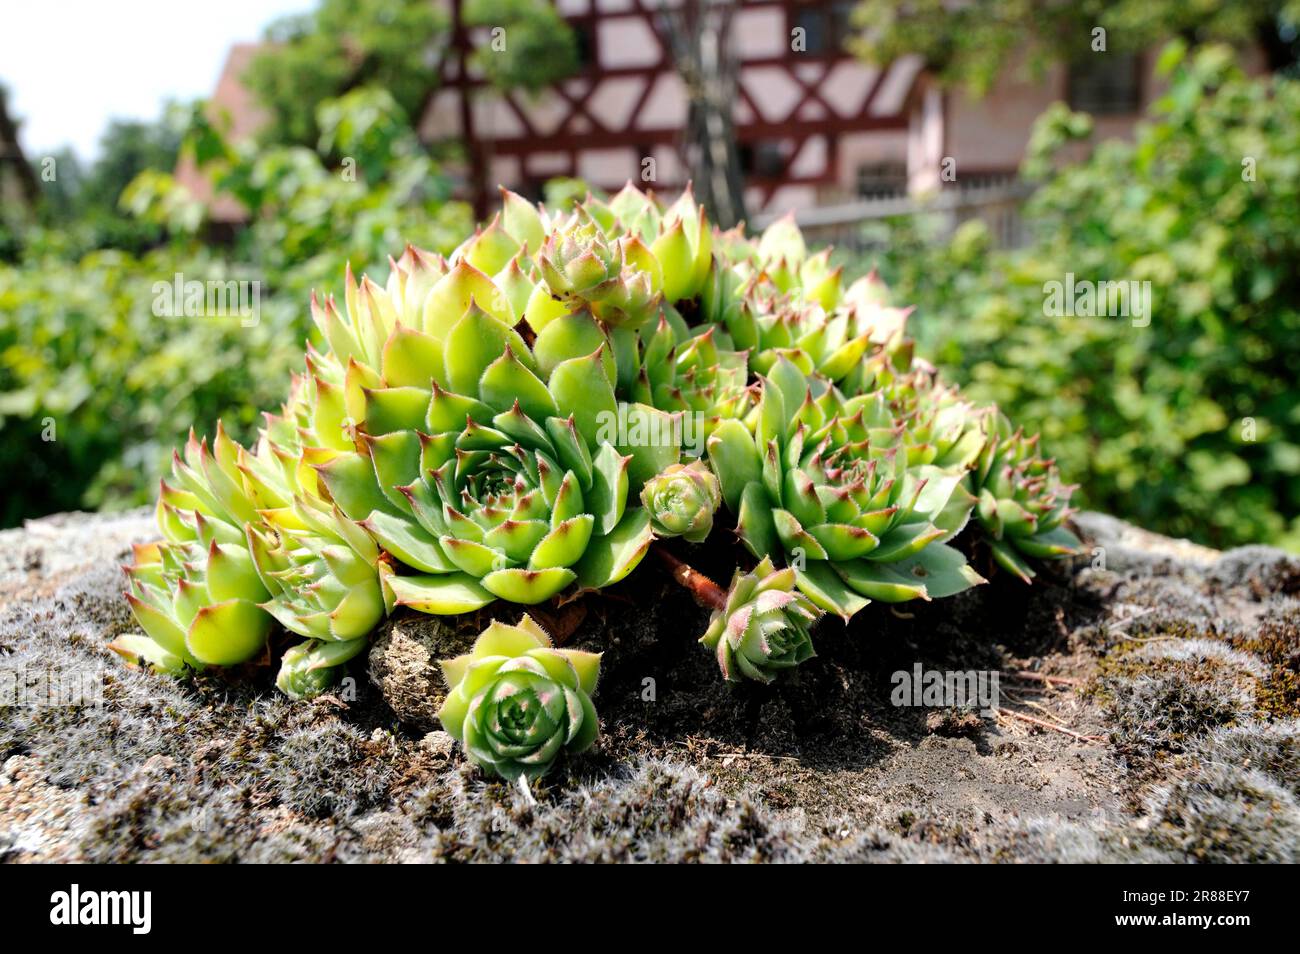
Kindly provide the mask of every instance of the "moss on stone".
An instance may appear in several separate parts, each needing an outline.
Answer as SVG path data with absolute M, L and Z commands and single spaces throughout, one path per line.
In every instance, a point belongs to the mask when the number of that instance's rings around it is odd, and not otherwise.
M 164 861 L 851 861 L 858 862 L 1279 860 L 1293 853 L 1300 774 L 1294 717 L 1297 603 L 1287 592 L 1290 564 L 1261 552 L 1182 560 L 1174 549 L 1149 560 L 1107 538 L 1108 571 L 1085 567 L 1028 588 L 993 571 L 990 585 L 934 604 L 868 607 L 850 626 L 827 619 L 814 634 L 818 658 L 771 687 L 727 688 L 695 641 L 708 616 L 665 579 L 650 572 L 586 603 L 586 617 L 568 644 L 606 653 L 598 699 L 603 735 L 588 757 L 563 762 L 535 788 L 536 806 L 512 786 L 487 781 L 429 726 L 436 701 L 431 660 L 459 650 L 424 636 L 446 622 L 400 617 L 410 652 L 352 664 L 353 691 L 299 705 L 274 693 L 269 669 L 249 669 L 236 681 L 207 675 L 179 682 L 125 670 L 105 645 L 131 625 L 110 555 L 0 607 L 0 669 L 93 677 L 102 688 L 102 706 L 0 709 L 0 852 L 9 860 Z M 1004 706 L 1040 699 L 1081 731 L 1108 737 L 1097 744 L 1014 724 L 891 705 L 891 674 L 920 662 L 926 669 L 1032 669 L 1098 679 L 1092 695 L 1003 680 Z

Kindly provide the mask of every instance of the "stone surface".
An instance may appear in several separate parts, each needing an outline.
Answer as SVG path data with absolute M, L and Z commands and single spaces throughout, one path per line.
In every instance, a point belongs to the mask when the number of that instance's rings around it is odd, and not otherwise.
M 61 515 L 0 533 L 0 690 L 23 686 L 21 697 L 0 699 L 0 861 L 546 860 L 823 861 L 1296 861 L 1300 828 L 1300 560 L 1254 546 L 1220 554 L 1091 513 L 1078 518 L 1090 551 L 1070 564 L 1045 567 L 1032 589 L 995 572 L 977 541 L 959 540 L 991 583 L 953 599 L 864 610 L 850 626 L 825 620 L 814 635 L 819 656 L 773 687 L 727 687 L 695 640 L 706 617 L 652 565 L 609 592 L 540 620 L 553 627 L 577 622 L 568 644 L 606 653 L 596 700 L 603 734 L 589 755 L 564 763 L 534 788 L 537 804 L 474 770 L 433 718 L 443 689 L 434 661 L 466 650 L 485 618 L 454 621 L 399 615 L 352 666 L 357 694 L 296 705 L 274 692 L 272 668 L 174 681 L 126 670 L 105 646 L 135 625 L 121 597 L 120 562 L 153 533 L 147 511 L 115 516 Z M 1000 671 L 997 711 L 895 706 L 896 677 L 920 664 L 926 671 Z M 38 688 L 56 680 L 89 680 L 98 690 L 88 706 L 39 706 Z M 724 578 L 728 567 L 699 550 L 691 557 L 703 572 Z M 496 609 L 510 623 L 520 610 Z
M 21 528 L 0 530 L 0 599 L 16 596 L 30 596 L 46 592 L 79 571 L 127 556 L 131 544 L 146 541 L 156 536 L 151 507 L 117 514 L 66 513 L 29 521 Z

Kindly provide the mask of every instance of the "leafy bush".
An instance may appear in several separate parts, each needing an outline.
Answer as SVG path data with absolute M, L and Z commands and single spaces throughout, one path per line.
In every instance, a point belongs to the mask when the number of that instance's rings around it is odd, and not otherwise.
M 279 395 L 284 370 L 295 363 L 301 332 L 295 312 L 264 307 L 257 327 L 242 327 L 237 318 L 161 318 L 153 316 L 154 281 L 171 281 L 176 271 L 205 281 L 247 276 L 219 259 L 203 256 L 182 258 L 163 250 L 138 259 L 125 252 L 99 251 L 72 263 L 51 257 L 0 270 L 0 458 L 4 487 L 0 524 L 11 525 L 25 517 L 53 511 L 145 501 L 175 443 L 191 424 L 201 427 L 223 415 L 235 430 L 251 434 L 256 409 Z
M 464 10 L 465 23 L 470 26 L 492 30 L 489 41 L 475 51 L 474 62 L 492 84 L 502 89 L 520 89 L 535 93 L 574 74 L 581 66 L 577 36 L 553 5 L 529 0 L 467 0 Z
M 252 438 L 260 409 L 277 405 L 310 328 L 302 307 L 312 289 L 337 290 L 339 253 L 358 270 L 378 267 L 405 236 L 437 249 L 451 249 L 470 229 L 467 207 L 449 200 L 450 185 L 417 143 L 399 107 L 386 92 L 361 89 L 323 105 L 318 118 L 329 154 L 354 157 L 356 166 L 333 168 L 322 155 L 300 147 L 235 148 L 196 112 L 184 143 L 224 194 L 235 196 L 249 211 L 251 222 L 230 247 L 208 249 L 201 243 L 202 209 L 165 171 L 146 170 L 123 192 L 122 203 L 140 222 L 171 234 L 171 243 L 141 255 L 111 249 L 82 254 L 84 244 L 74 230 L 34 229 L 21 236 L 20 264 L 0 268 L 0 527 L 52 511 L 145 503 L 172 453 L 190 427 L 209 431 L 222 416 L 233 436 Z M 187 281 L 259 281 L 260 305 L 257 323 L 246 327 L 239 317 L 155 317 L 155 282 L 172 283 L 179 272 Z
M 1087 161 L 1052 169 L 1055 148 L 1089 130 L 1087 120 L 1057 106 L 1040 120 L 1026 173 L 1046 176 L 1025 212 L 1035 231 L 1024 249 L 992 253 L 986 231 L 977 222 L 963 226 L 943 248 L 928 247 L 913 225 L 894 229 L 880 266 L 902 300 L 917 302 L 917 337 L 947 372 L 979 399 L 994 400 L 1017 420 L 1038 429 L 1066 472 L 1081 484 L 1080 500 L 1154 529 L 1220 546 L 1262 541 L 1300 547 L 1300 324 L 1300 84 L 1282 78 L 1247 79 L 1233 65 L 1229 50 L 1210 46 L 1188 59 L 1178 45 L 1167 50 L 1162 67 L 1173 71 L 1171 87 L 1131 142 L 1103 142 Z M 1149 327 L 1137 327 L 1127 318 L 1045 317 L 1045 282 L 1063 282 L 1068 271 L 1079 280 L 1150 281 L 1153 304 Z
M 389 90 L 407 114 L 417 114 L 437 73 L 437 65 L 450 44 L 450 21 L 446 11 L 424 0 L 323 0 L 313 12 L 282 18 L 267 30 L 266 45 L 257 53 L 242 78 L 272 118 L 259 133 L 266 144 L 314 146 L 321 132 L 320 108 L 325 102 L 365 85 L 377 86 Z
M 238 259 L 257 263 L 270 274 L 293 279 L 301 304 L 312 286 L 323 288 L 335 280 L 338 258 L 341 253 L 356 269 L 379 265 L 405 240 L 449 251 L 472 229 L 469 207 L 450 201 L 451 183 L 418 141 L 401 106 L 387 90 L 366 87 L 322 103 L 316 119 L 322 133 L 317 151 L 297 146 L 259 147 L 252 143 L 233 144 L 197 109 L 192 116 L 184 149 L 208 175 L 217 191 L 238 201 L 248 211 L 250 226 L 238 235 L 230 254 Z M 168 174 L 155 172 L 138 178 L 123 194 L 122 203 L 137 216 L 164 224 L 173 231 L 196 232 L 201 223 L 192 216 L 193 202 Z

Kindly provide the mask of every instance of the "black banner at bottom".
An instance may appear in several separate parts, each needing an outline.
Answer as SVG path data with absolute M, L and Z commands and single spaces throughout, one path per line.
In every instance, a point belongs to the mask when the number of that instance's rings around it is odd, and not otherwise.
M 0 869 L 0 910 L 9 943 L 30 935 L 74 941 L 109 940 L 127 949 L 157 940 L 275 943 L 373 941 L 394 929 L 410 933 L 431 922 L 436 939 L 468 914 L 467 924 L 492 924 L 497 937 L 511 914 L 537 918 L 539 902 L 556 924 L 581 924 L 584 934 L 607 924 L 617 932 L 641 920 L 664 927 L 666 902 L 697 913 L 704 902 L 732 909 L 730 916 L 690 919 L 692 940 L 716 930 L 732 939 L 750 929 L 841 932 L 845 923 L 880 931 L 993 930 L 1068 932 L 1071 938 L 1104 935 L 1169 938 L 1184 943 L 1196 934 L 1220 944 L 1247 930 L 1282 927 L 1286 878 L 1271 870 L 1245 867 L 948 867 L 864 868 L 836 873 L 837 887 L 828 893 L 819 875 L 794 871 L 729 873 L 725 885 L 661 888 L 650 895 L 639 882 L 595 888 L 580 871 L 489 871 L 460 868 L 295 867 L 292 872 L 263 867 L 14 867 Z M 784 901 L 763 908 L 760 917 L 740 916 L 759 891 L 779 886 Z

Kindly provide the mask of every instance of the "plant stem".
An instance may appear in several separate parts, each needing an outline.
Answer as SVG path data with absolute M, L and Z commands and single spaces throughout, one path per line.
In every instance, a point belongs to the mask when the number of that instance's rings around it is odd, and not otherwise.
M 654 546 L 652 551 L 660 562 L 669 570 L 674 581 L 688 590 L 699 605 L 707 609 L 722 610 L 726 605 L 726 592 L 704 574 L 700 573 L 659 546 Z
M 1059 684 L 1063 685 L 1076 686 L 1080 684 L 1080 680 L 1075 678 L 1046 675 L 1032 671 L 1026 670 L 1018 670 L 1010 673 L 1011 677 L 1026 680 L 1038 681 L 1053 685 Z
M 1006 715 L 1018 719 L 1044 729 L 1049 729 L 1072 737 L 1081 741 L 1090 742 L 1096 742 L 1103 741 L 1102 736 L 1086 735 L 1074 731 L 1015 711 L 1000 708 L 996 710 L 999 715 Z

